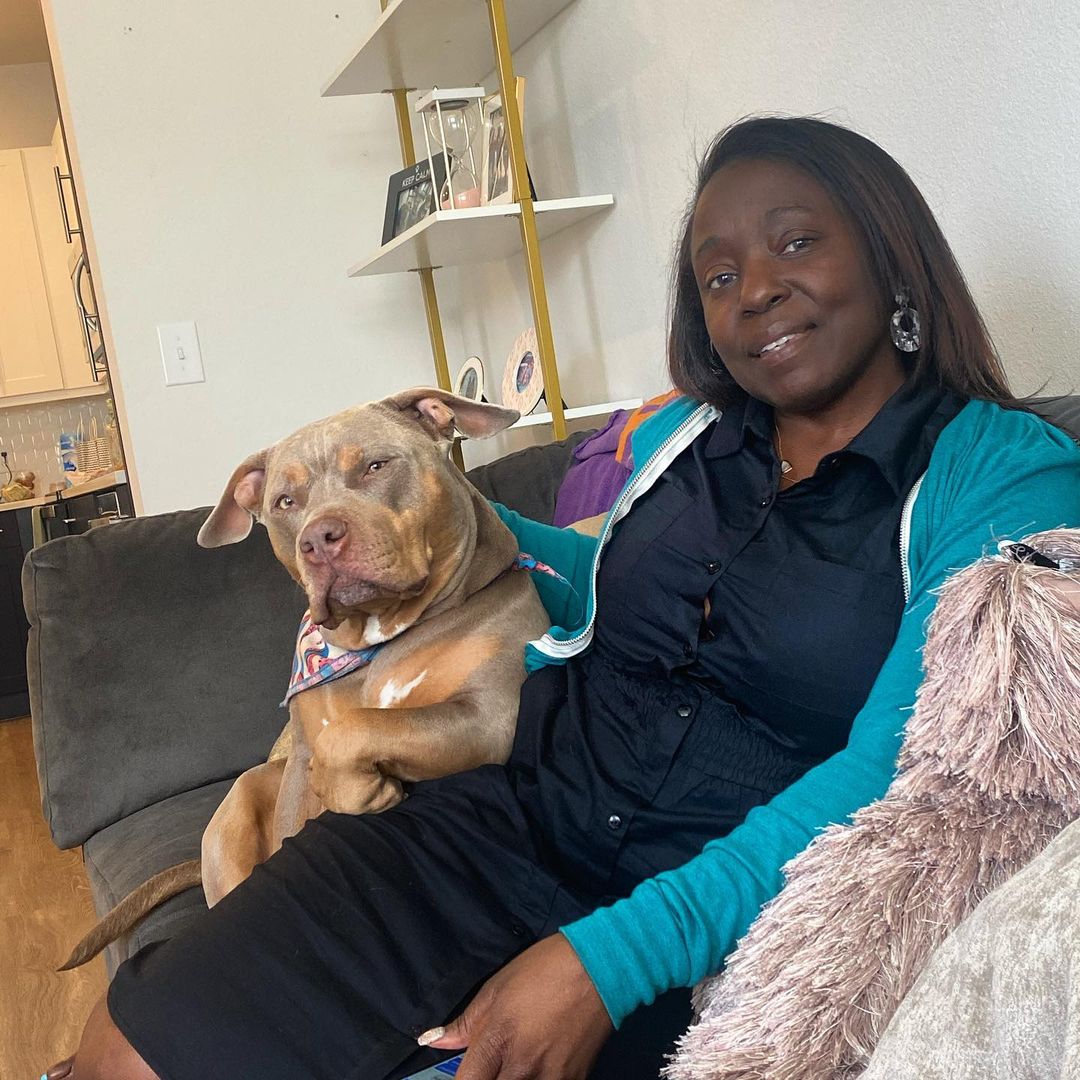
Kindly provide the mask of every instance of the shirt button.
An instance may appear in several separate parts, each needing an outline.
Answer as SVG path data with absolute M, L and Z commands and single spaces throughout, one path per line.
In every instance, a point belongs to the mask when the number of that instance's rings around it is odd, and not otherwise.
M 682 718 L 686 718 L 690 716 L 692 712 L 691 707 L 687 705 L 682 705 L 677 708 L 677 714 Z
M 762 509 L 768 507 L 772 500 L 772 496 L 766 496 L 760 500 L 759 505 Z
M 607 820 L 607 827 L 613 831 L 618 830 L 622 825 L 622 817 L 616 814 L 611 814 Z
M 511 924 L 510 929 L 512 934 L 517 937 L 521 937 L 525 935 L 526 931 L 526 927 L 520 922 L 515 922 Z
M 688 659 L 693 657 L 695 654 L 694 648 L 691 644 L 687 643 L 683 645 L 683 652 L 684 656 Z
M 706 563 L 706 569 L 709 574 L 715 574 L 719 572 L 721 568 L 721 562 L 714 560 Z

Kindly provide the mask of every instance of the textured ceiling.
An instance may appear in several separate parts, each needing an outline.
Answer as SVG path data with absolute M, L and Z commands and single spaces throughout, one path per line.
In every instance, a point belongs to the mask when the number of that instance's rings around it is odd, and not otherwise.
M 0 0 L 0 65 L 37 63 L 50 60 L 44 22 L 39 0 Z

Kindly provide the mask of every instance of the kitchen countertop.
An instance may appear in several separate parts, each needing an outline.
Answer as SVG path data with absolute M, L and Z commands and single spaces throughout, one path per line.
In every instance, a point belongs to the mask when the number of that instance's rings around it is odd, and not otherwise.
M 121 470 L 116 472 L 108 473 L 94 479 L 48 495 L 15 502 L 6 502 L 0 501 L 0 512 L 44 505 L 66 499 L 110 488 L 127 482 L 126 472 Z

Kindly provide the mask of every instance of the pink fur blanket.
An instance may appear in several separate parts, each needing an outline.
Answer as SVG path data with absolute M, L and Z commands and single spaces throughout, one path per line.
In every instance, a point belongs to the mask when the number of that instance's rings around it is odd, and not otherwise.
M 985 896 L 1036 857 L 1067 823 L 1080 815 L 1080 575 L 993 555 L 954 575 L 943 587 L 929 629 L 924 656 L 925 678 L 906 729 L 897 776 L 882 799 L 854 814 L 851 825 L 830 827 L 785 868 L 788 883 L 747 932 L 721 974 L 699 985 L 695 1000 L 699 1015 L 665 1073 L 671 1080 L 845 1080 L 861 1076 L 882 1032 L 933 951 Z M 1032 548 L 1080 569 L 1080 530 L 1053 530 L 1024 539 Z

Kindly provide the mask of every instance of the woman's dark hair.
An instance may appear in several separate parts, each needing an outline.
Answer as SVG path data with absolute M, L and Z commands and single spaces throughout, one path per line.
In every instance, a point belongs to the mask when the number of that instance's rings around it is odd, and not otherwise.
M 904 287 L 920 317 L 922 347 L 909 358 L 915 378 L 934 381 L 964 396 L 1015 404 L 999 358 L 953 254 L 925 200 L 903 168 L 874 142 L 844 127 L 814 118 L 744 118 L 718 135 L 699 166 L 696 191 L 686 213 L 673 271 L 668 365 L 674 385 L 695 398 L 723 406 L 739 393 L 736 385 L 712 349 L 692 264 L 691 234 L 696 203 L 710 178 L 727 164 L 740 159 L 767 159 L 797 167 L 817 181 L 854 225 L 862 239 L 883 301 L 891 312 L 895 295 Z

